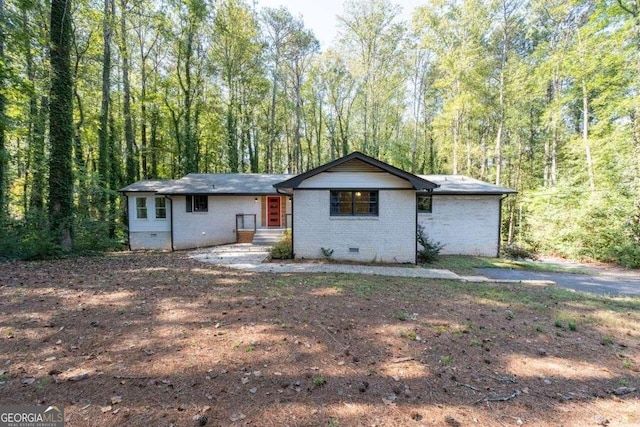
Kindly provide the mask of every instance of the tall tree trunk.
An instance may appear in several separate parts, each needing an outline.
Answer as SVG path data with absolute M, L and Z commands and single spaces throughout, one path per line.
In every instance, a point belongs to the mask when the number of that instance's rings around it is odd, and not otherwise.
M 295 162 L 296 172 L 301 172 L 302 168 L 302 163 L 301 159 L 302 155 L 301 138 L 301 134 L 300 130 L 301 126 L 301 98 L 300 94 L 301 78 L 300 72 L 296 71 L 294 91 L 295 99 L 295 118 L 294 141 L 294 158 Z
M 145 41 L 143 31 L 138 32 L 140 52 L 140 80 L 140 87 L 141 91 L 140 96 L 140 108 L 141 148 L 140 152 L 141 162 L 141 175 L 142 179 L 147 179 L 150 177 L 148 164 L 149 154 L 147 131 L 147 66 L 146 62 L 149 54 L 157 42 L 157 37 L 154 39 L 152 44 L 148 51 L 145 52 Z
M 500 75 L 499 88 L 498 126 L 495 144 L 495 154 L 496 168 L 495 185 L 501 185 L 501 180 L 503 157 L 503 131 L 505 119 L 505 97 L 504 93 L 505 75 L 504 68 L 506 64 L 506 39 L 505 42 L 505 47 L 503 47 L 502 60 Z
M 158 108 L 155 106 L 152 108 L 150 122 L 151 128 L 150 143 L 151 165 L 150 178 L 158 178 L 158 137 L 159 113 Z
M 110 170 L 109 171 L 109 180 L 108 185 L 110 190 L 108 193 L 109 206 L 108 217 L 108 234 L 109 238 L 114 239 L 116 236 L 116 230 L 118 199 L 116 189 L 120 187 L 121 182 L 120 159 L 118 159 L 117 155 L 120 151 L 120 147 L 117 146 L 116 141 L 115 122 L 112 111 L 109 118 L 109 141 L 108 145 Z
M 557 155 L 559 147 L 559 142 L 560 134 L 559 128 L 561 120 L 561 110 L 560 112 L 556 106 L 556 112 L 554 113 L 553 126 L 553 136 L 550 149 L 551 162 L 550 167 L 550 184 L 555 187 L 557 183 Z M 559 78 L 556 74 L 553 81 L 554 89 L 554 103 L 557 104 L 557 101 L 560 95 L 560 83 Z
M 141 175 L 142 179 L 149 179 L 148 166 L 148 158 L 147 135 L 147 124 L 146 101 L 146 73 L 144 59 L 141 68 L 141 87 L 140 104 L 141 114 L 140 118 L 141 134 Z
M 233 112 L 233 104 L 235 104 L 234 100 L 231 98 L 227 107 L 227 124 L 226 122 L 227 130 L 227 147 L 228 163 L 230 172 L 235 173 L 239 173 L 238 153 L 238 149 L 236 129 L 236 118 Z
M 32 163 L 33 175 L 30 195 L 29 210 L 35 214 L 42 210 L 44 206 L 44 200 L 46 172 L 45 142 L 46 117 L 49 112 L 48 98 L 42 95 L 38 115 L 34 127 L 34 135 L 32 151 L 33 158 Z
M 4 219 L 7 215 L 6 188 L 6 181 L 8 161 L 5 142 L 6 134 L 6 100 L 5 89 L 0 90 L 0 221 Z M 7 22 L 4 9 L 4 0 L 0 0 L 0 88 L 6 88 L 5 82 L 6 76 L 4 45 L 5 43 L 5 26 Z
M 129 59 L 127 41 L 126 14 L 127 0 L 121 0 L 120 5 L 120 55 L 122 59 L 123 98 L 123 111 L 125 127 L 126 157 L 126 182 L 130 183 L 137 180 L 137 159 L 135 147 L 135 136 L 133 130 L 133 123 L 131 113 L 131 100 L 129 70 Z M 115 188 L 110 189 L 115 191 Z
M 110 81 L 111 63 L 111 40 L 112 34 L 113 0 L 104 0 L 103 17 L 103 47 L 102 70 L 102 95 L 100 117 L 100 122 L 98 132 L 98 170 L 99 184 L 102 188 L 97 197 L 96 203 L 100 221 L 106 221 L 107 211 L 107 191 L 109 180 L 109 153 L 108 149 L 109 143 L 109 120 L 111 80 Z
M 33 64 L 33 56 L 31 46 L 30 22 L 26 4 L 22 4 L 22 30 L 24 34 L 24 45 L 26 72 L 27 77 L 33 89 L 29 95 L 29 110 L 27 128 L 26 150 L 27 155 L 25 173 L 23 181 L 23 208 L 24 212 L 29 212 L 30 208 L 27 202 L 32 195 L 29 194 L 29 190 L 30 172 L 40 165 L 33 165 L 33 157 L 32 153 L 35 142 L 35 129 L 38 119 L 38 99 L 36 89 L 36 85 L 35 74 Z M 42 196 L 40 196 L 40 203 L 38 203 L 38 213 L 42 208 Z
M 586 81 L 582 78 L 583 106 L 583 122 L 582 137 L 585 151 L 586 161 L 586 165 L 591 193 L 595 192 L 595 181 L 592 160 L 591 149 L 589 139 L 589 102 Z
M 51 14 L 50 37 L 51 45 L 50 56 L 52 81 L 51 79 L 50 140 L 49 210 L 50 220 L 50 226 L 54 240 L 64 249 L 71 249 L 73 242 L 72 234 L 73 226 L 73 177 L 72 162 L 73 116 L 72 83 L 70 62 L 71 40 L 71 6 L 72 0 L 51 0 Z
M 460 111 L 456 108 L 453 126 L 452 133 L 453 131 L 453 151 L 452 168 L 452 172 L 454 175 L 458 174 L 458 152 L 460 135 L 460 129 L 461 117 Z
M 75 64 L 73 70 L 74 85 L 73 92 L 76 103 L 78 114 L 78 119 L 74 127 L 74 162 L 78 180 L 77 211 L 83 217 L 87 218 L 90 212 L 89 193 L 87 187 L 87 180 L 88 176 L 85 161 L 81 135 L 82 127 L 84 125 L 85 117 L 82 100 L 76 82 L 78 78 L 81 62 L 84 55 L 90 47 L 90 43 L 88 40 L 83 50 L 81 49 L 76 41 L 74 44 L 75 55 Z
M 277 78 L 278 72 L 279 54 L 276 52 L 274 68 L 272 75 L 271 101 L 269 116 L 269 139 L 266 152 L 266 165 L 267 173 L 273 173 L 273 154 L 276 136 L 275 131 L 275 116 L 276 112 L 277 90 Z

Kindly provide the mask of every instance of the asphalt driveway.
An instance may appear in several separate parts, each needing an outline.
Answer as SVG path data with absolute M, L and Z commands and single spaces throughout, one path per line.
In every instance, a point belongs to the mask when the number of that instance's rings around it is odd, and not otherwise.
M 584 274 L 541 272 L 492 268 L 475 269 L 479 273 L 490 278 L 500 280 L 548 280 L 556 282 L 558 286 L 571 289 L 578 291 L 600 294 L 627 296 L 640 296 L 640 271 L 633 272 L 628 270 L 624 272 L 607 271 L 603 271 L 599 269 L 589 268 L 592 274 Z

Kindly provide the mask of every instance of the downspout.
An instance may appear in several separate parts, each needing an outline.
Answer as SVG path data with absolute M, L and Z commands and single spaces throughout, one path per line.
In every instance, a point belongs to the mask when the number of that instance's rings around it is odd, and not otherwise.
M 124 195 L 126 199 L 125 209 L 127 222 L 126 221 L 127 231 L 127 247 L 130 252 L 131 250 L 130 227 L 130 220 L 129 213 L 130 215 L 129 208 L 129 198 L 128 194 L 124 194 Z
M 502 195 L 499 201 L 499 207 L 498 228 L 498 233 L 497 248 L 497 252 L 496 257 L 498 258 L 500 257 L 501 243 L 501 238 L 502 216 L 502 202 L 509 196 L 507 193 L 506 195 Z
M 173 210 L 173 201 L 169 196 L 165 195 L 165 198 L 169 200 L 170 208 L 170 241 L 171 251 L 175 251 L 174 244 L 174 228 L 173 223 L 174 219 Z
M 418 194 L 416 191 L 414 203 L 415 215 L 415 223 L 414 244 L 414 264 L 418 265 L 418 254 L 417 256 L 418 248 L 417 236 L 418 224 L 418 211 L 417 204 L 418 198 Z

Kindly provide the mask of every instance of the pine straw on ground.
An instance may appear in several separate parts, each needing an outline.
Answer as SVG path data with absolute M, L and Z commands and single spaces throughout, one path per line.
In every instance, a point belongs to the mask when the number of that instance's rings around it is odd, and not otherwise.
M 455 282 L 348 275 L 245 274 L 195 262 L 182 253 L 123 253 L 99 257 L 40 262 L 12 262 L 0 264 L 0 404 L 63 405 L 68 426 L 241 426 L 437 426 L 458 425 L 499 426 L 518 425 L 537 426 L 640 425 L 639 375 L 640 359 L 640 299 L 617 299 L 578 294 L 550 287 L 464 284 Z

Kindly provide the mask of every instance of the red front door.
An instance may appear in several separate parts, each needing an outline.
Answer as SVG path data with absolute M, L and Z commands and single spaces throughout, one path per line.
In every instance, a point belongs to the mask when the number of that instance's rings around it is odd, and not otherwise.
M 281 198 L 277 196 L 276 197 L 269 196 L 267 199 L 267 223 L 268 227 L 281 227 Z

